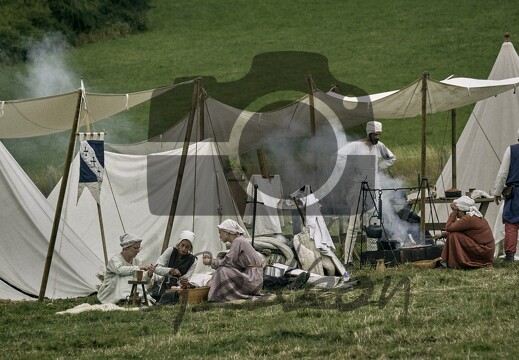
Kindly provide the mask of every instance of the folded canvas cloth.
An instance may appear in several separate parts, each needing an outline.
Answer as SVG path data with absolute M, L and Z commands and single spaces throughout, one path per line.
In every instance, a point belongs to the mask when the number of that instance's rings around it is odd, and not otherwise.
M 486 192 L 482 190 L 473 190 L 470 195 L 470 196 L 472 199 L 483 198 L 492 198 L 494 197 L 490 195 Z
M 254 243 L 254 247 L 257 248 L 276 250 L 280 252 L 285 258 L 285 264 L 291 264 L 294 258 L 294 254 L 291 248 L 275 238 L 271 237 L 260 236 L 255 238 Z M 250 241 L 252 239 L 246 239 Z

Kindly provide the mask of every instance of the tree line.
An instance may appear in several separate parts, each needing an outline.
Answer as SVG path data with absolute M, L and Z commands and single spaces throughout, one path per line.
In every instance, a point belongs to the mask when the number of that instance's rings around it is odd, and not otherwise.
M 152 0 L 13 0 L 0 0 L 0 63 L 10 65 L 25 61 L 32 45 L 41 40 L 48 34 L 56 33 L 62 34 L 71 46 L 77 46 L 109 38 L 114 38 L 134 33 L 145 31 L 147 27 L 147 15 Z

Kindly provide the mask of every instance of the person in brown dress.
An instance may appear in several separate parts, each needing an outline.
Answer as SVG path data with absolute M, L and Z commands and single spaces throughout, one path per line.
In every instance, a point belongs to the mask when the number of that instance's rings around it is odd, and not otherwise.
M 442 261 L 442 265 L 451 268 L 459 269 L 464 268 L 475 268 L 492 266 L 495 248 L 495 244 L 491 228 L 475 205 L 475 201 L 467 196 L 462 196 L 452 202 L 450 206 L 452 210 L 447 221 L 445 229 L 441 235 L 434 236 L 436 239 L 445 237 L 446 241 L 441 255 Z

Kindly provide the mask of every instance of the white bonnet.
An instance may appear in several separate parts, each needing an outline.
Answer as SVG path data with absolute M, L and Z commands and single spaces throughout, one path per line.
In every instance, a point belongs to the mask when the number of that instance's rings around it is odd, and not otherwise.
M 130 233 L 126 233 L 120 236 L 120 245 L 123 249 L 128 247 L 138 242 L 142 242 L 142 238 Z
M 475 200 L 467 196 L 463 196 L 453 201 L 457 206 L 459 210 L 464 212 L 471 216 L 483 217 L 482 216 L 482 215 L 479 211 L 475 205 L 476 205 Z
M 245 230 L 235 221 L 231 219 L 226 219 L 219 225 L 217 225 L 218 229 L 224 230 L 232 234 L 244 234 Z
M 189 240 L 192 244 L 196 237 L 194 233 L 190 231 L 186 230 L 185 230 L 181 232 L 180 231 L 179 237 L 179 241 L 185 240 Z

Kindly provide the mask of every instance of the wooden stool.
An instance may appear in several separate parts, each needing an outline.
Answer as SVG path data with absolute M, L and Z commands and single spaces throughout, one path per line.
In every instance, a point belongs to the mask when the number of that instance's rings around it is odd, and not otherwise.
M 134 305 L 138 305 L 139 300 L 140 300 L 137 295 L 138 294 L 137 290 L 139 283 L 142 287 L 143 295 L 145 306 L 149 306 L 148 300 L 147 297 L 146 289 L 145 285 L 149 282 L 146 280 L 139 281 L 137 280 L 129 280 L 128 283 L 133 285 L 132 286 L 131 292 L 128 300 L 130 302 Z

